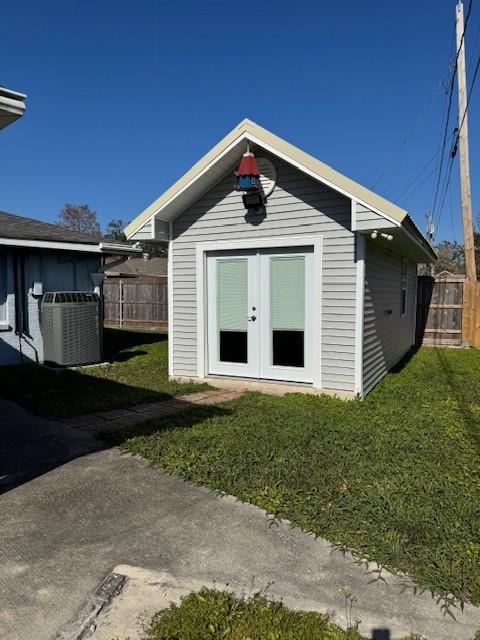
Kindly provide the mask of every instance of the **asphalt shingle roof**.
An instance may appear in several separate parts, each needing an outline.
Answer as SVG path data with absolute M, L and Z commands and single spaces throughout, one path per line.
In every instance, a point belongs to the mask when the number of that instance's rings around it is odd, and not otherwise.
M 153 257 L 145 261 L 143 258 L 130 258 L 118 266 L 114 266 L 109 270 L 107 265 L 106 275 L 111 275 L 116 274 L 127 275 L 167 276 L 168 257 Z
M 80 232 L 70 230 L 56 224 L 48 223 L 0 211 L 0 237 L 5 238 L 23 240 L 38 240 L 58 242 L 76 243 L 97 244 L 102 240 L 101 236 L 97 236 Z

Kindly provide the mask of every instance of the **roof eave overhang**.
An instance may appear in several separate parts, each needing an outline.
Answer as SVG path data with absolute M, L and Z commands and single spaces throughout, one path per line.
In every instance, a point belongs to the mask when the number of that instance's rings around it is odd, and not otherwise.
M 0 246 L 16 248 L 49 249 L 48 250 L 68 251 L 108 255 L 137 255 L 143 252 L 141 248 L 123 246 L 112 243 L 100 243 L 96 244 L 50 241 L 7 238 L 0 238 Z
M 127 238 L 131 237 L 154 217 L 169 223 L 186 209 L 188 200 L 186 196 L 196 183 L 195 194 L 191 202 L 202 196 L 202 189 L 198 187 L 198 182 L 204 180 L 206 185 L 203 194 L 214 185 L 205 178 L 214 166 L 237 148 L 240 156 L 244 151 L 242 142 L 248 141 L 290 164 L 307 175 L 380 215 L 395 227 L 401 227 L 409 217 L 408 212 L 343 176 L 327 165 L 250 121 L 245 120 L 214 147 L 181 178 L 140 214 L 125 230 Z M 421 245 L 428 244 L 418 230 L 412 232 L 406 231 Z M 436 259 L 433 251 L 423 246 L 431 261 Z
M 26 95 L 0 87 L 0 130 L 11 124 L 23 115 L 26 109 L 25 102 Z
M 432 246 L 419 233 L 415 233 L 404 224 L 399 227 L 394 226 L 390 228 L 385 227 L 380 230 L 376 230 L 376 237 L 375 242 L 382 246 L 386 249 L 391 250 L 405 256 L 415 262 L 429 264 L 436 262 L 437 256 Z M 366 237 L 371 237 L 373 229 L 367 230 L 362 230 L 360 233 Z M 392 240 L 387 240 L 388 235 L 392 236 Z

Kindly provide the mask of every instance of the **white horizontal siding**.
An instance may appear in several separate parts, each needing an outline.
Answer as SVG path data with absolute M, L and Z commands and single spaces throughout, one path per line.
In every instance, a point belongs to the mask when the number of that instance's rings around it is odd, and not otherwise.
M 151 240 L 153 236 L 153 230 L 152 223 L 153 225 L 152 219 L 150 219 L 132 235 L 128 239 L 135 241 L 147 240 Z
M 395 226 L 384 217 L 368 208 L 358 203 L 357 202 L 356 225 L 356 229 L 359 231 L 363 231 L 379 229 L 390 228 Z
M 351 219 L 350 201 L 277 159 L 271 158 L 277 169 L 277 185 L 267 202 L 267 216 L 258 225 L 246 220 L 240 195 L 232 189 L 234 176 L 229 174 L 176 219 L 173 226 L 172 258 L 173 268 L 173 372 L 175 376 L 195 377 L 197 373 L 196 350 L 196 280 L 195 243 L 218 241 L 321 234 L 323 238 L 322 357 L 322 386 L 328 389 L 354 390 L 355 313 L 355 288 L 356 276 L 354 248 L 354 237 L 350 229 Z
M 364 393 L 368 393 L 390 368 L 396 364 L 414 343 L 414 327 L 417 277 L 415 263 L 409 263 L 407 286 L 407 306 L 405 315 L 401 317 L 401 257 L 367 240 L 366 249 L 363 357 Z

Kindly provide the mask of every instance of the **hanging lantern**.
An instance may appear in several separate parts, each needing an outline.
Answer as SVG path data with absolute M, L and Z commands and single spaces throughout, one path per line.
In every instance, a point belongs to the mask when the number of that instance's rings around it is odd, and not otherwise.
M 260 173 L 254 154 L 250 151 L 247 145 L 247 152 L 243 155 L 238 168 L 235 173 L 236 177 L 236 182 L 234 186 L 234 190 L 247 192 L 254 191 L 259 191 L 261 188 L 260 177 Z
M 249 210 L 259 210 L 263 208 L 265 203 L 265 199 L 260 178 L 260 172 L 254 155 L 250 150 L 247 142 L 247 151 L 243 155 L 238 168 L 235 173 L 236 177 L 236 181 L 234 187 L 235 190 L 244 192 L 242 198 L 244 207 Z

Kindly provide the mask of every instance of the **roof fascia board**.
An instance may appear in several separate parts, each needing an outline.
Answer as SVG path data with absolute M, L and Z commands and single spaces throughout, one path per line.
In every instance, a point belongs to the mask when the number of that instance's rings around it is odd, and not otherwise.
M 239 143 L 246 138 L 247 132 L 244 130 L 234 137 L 233 141 L 229 142 L 231 134 L 227 136 L 202 158 L 185 174 L 149 207 L 137 217 L 138 223 L 134 220 L 125 228 L 124 232 L 128 238 L 151 219 L 156 216 L 168 205 L 179 196 L 221 159 Z M 176 192 L 176 187 L 189 173 L 193 174 L 189 180 Z M 207 156 L 212 156 L 204 167 L 199 168 Z M 168 216 L 160 219 L 168 223 L 172 218 Z M 171 191 L 170 197 L 163 202 L 159 202 Z M 148 210 L 156 205 L 155 209 L 150 212 Z M 148 212 L 148 214 L 144 219 L 142 215 Z M 228 143 L 224 148 L 223 145 L 226 141 Z M 199 171 L 195 172 L 198 166 Z
M 273 154 L 285 161 L 316 180 L 323 183 L 332 189 L 366 207 L 385 218 L 396 227 L 400 227 L 401 223 L 351 193 L 327 179 L 317 172 L 314 171 L 290 156 L 286 154 L 252 134 L 247 134 L 248 139 Z
M 401 223 L 370 204 L 360 199 L 304 165 L 289 155 L 284 153 L 249 131 L 245 130 L 229 145 L 218 155 L 214 158 L 197 174 L 178 191 L 162 204 L 134 229 L 130 229 L 130 225 L 126 227 L 125 232 L 128 237 L 142 229 L 149 221 L 156 217 L 165 222 L 173 220 L 181 214 L 171 217 L 166 216 L 162 218 L 159 214 L 166 207 L 191 186 L 196 180 L 200 178 L 213 166 L 218 162 L 238 144 L 242 141 L 246 139 L 254 143 L 297 168 L 314 179 L 323 183 L 334 190 L 364 206 L 391 222 L 394 227 L 400 227 Z M 171 189 L 175 188 L 174 184 Z
M 398 210 L 398 217 L 394 218 L 378 206 L 372 205 L 370 200 L 353 193 L 355 184 L 362 191 L 369 193 L 368 189 L 343 176 L 327 165 L 259 126 L 247 118 L 228 134 L 204 156 L 185 174 L 126 227 L 125 232 L 128 238 L 141 229 L 150 220 L 156 217 L 165 222 L 170 222 L 182 213 L 160 215 L 175 199 L 187 190 L 237 145 L 243 140 L 247 139 L 257 145 L 295 167 L 307 175 L 349 198 L 368 208 L 390 222 L 394 228 L 404 227 L 403 222 L 407 218 L 408 213 L 387 200 L 372 192 L 372 196 L 386 202 L 390 206 Z M 341 178 L 352 184 L 352 190 L 340 185 L 333 178 L 337 175 Z M 325 172 L 334 174 L 329 178 L 325 177 L 315 166 L 325 167 Z M 413 238 L 414 234 L 408 233 Z
M 101 252 L 110 252 L 112 251 L 120 253 L 129 254 L 139 254 L 143 252 L 142 248 L 133 246 L 127 246 L 115 243 L 104 242 L 100 242 L 99 245 Z
M 427 262 L 434 262 L 438 259 L 436 254 L 432 247 L 426 243 L 422 243 L 413 232 L 404 225 L 402 225 L 402 229 L 405 231 L 408 236 L 425 254 L 429 258 Z
M 128 248 L 117 245 L 105 243 L 94 244 L 61 242 L 49 241 L 29 240 L 6 238 L 0 238 L 0 246 L 5 246 L 25 248 L 33 248 L 48 249 L 70 251 L 89 253 L 98 253 L 98 254 L 114 252 L 120 254 L 141 253 L 140 249 L 133 248 Z

